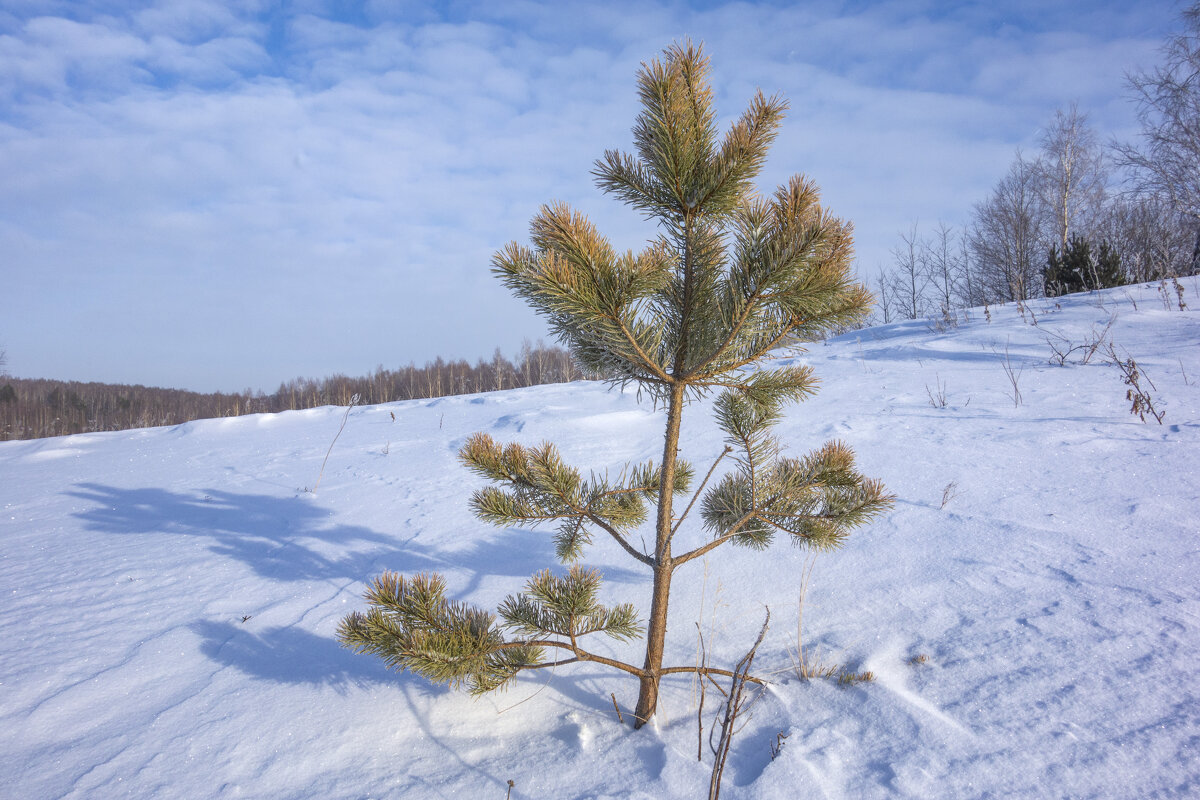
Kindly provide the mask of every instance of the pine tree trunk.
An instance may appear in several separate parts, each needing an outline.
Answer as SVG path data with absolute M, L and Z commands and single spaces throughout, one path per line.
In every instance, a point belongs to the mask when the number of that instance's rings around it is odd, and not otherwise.
M 672 506 L 681 416 L 684 403 L 684 384 L 676 384 L 672 389 L 668 407 L 656 528 L 655 564 L 653 574 L 653 592 L 647 630 L 646 653 L 635 716 L 634 728 L 640 728 L 653 716 L 656 710 L 663 658 L 672 571 L 670 537 L 673 523 Z
M 653 594 L 650 617 L 648 625 L 646 656 L 644 666 L 645 673 L 640 680 L 639 696 L 634 715 L 634 728 L 641 728 L 656 712 L 663 657 L 672 569 L 669 565 L 655 568 Z

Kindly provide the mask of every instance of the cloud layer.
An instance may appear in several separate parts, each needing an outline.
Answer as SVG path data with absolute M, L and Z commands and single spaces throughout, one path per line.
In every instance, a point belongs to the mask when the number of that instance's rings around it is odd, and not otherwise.
M 1055 109 L 1076 100 L 1102 133 L 1129 136 L 1133 113 L 1122 97 L 1124 71 L 1155 63 L 1157 47 L 1174 23 L 1173 4 L 1072 3 L 1046 13 L 1033 3 L 1013 2 L 973 10 L 932 3 L 705 4 L 700 11 L 677 4 L 449 4 L 433 12 L 425 4 L 363 3 L 347 14 L 344 3 L 243 4 L 182 0 L 140 4 L 10 2 L 0 16 L 0 236 L 5 288 L 0 295 L 0 337 L 14 374 L 208 389 L 273 388 L 281 379 L 368 370 L 441 356 L 474 358 L 545 334 L 541 323 L 507 295 L 487 271 L 491 254 L 506 241 L 525 238 L 528 219 L 542 202 L 561 198 L 584 210 L 623 247 L 636 247 L 649 232 L 637 216 L 599 195 L 590 183 L 591 162 L 608 147 L 628 148 L 637 65 L 682 35 L 702 40 L 713 57 L 719 109 L 732 119 L 756 87 L 788 96 L 792 109 L 763 179 L 766 188 L 799 171 L 816 177 L 832 210 L 855 222 L 861 269 L 871 272 L 912 220 L 959 222 L 1005 170 L 1016 146 L 1030 146 Z

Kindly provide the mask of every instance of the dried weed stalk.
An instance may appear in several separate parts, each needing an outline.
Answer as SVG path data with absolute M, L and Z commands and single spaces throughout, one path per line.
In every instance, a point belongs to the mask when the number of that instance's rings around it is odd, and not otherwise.
M 763 691 L 761 687 L 747 695 L 746 684 L 753 681 L 750 670 L 758 648 L 761 644 L 769 625 L 770 613 L 768 608 L 765 620 L 753 645 L 737 664 L 733 672 L 731 683 L 722 712 L 718 713 L 720 737 L 716 745 L 712 746 L 712 735 L 719 729 L 715 727 L 710 731 L 710 746 L 715 757 L 710 781 L 709 800 L 718 800 L 723 773 L 728 755 L 734 736 L 743 729 L 748 722 L 750 709 L 762 696 Z
M 1139 417 L 1144 424 L 1148 413 L 1160 426 L 1166 413 L 1156 409 L 1152 398 L 1148 391 L 1141 386 L 1142 378 L 1148 383 L 1151 390 L 1157 391 L 1156 385 L 1141 371 L 1139 366 L 1131 356 L 1125 359 L 1120 358 L 1116 352 L 1114 346 L 1110 343 L 1108 347 L 1108 353 L 1111 360 L 1123 373 L 1123 381 L 1128 387 L 1125 399 L 1131 403 L 1130 413 Z

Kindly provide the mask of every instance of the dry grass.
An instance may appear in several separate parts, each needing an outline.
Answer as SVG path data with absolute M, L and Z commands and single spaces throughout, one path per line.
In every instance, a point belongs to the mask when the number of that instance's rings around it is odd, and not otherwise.
M 951 481 L 944 487 L 941 503 L 938 509 L 942 510 L 947 506 L 949 502 L 959 496 L 961 493 L 958 489 L 958 485 L 956 481 Z
M 848 670 L 840 672 L 837 682 L 839 686 L 851 686 L 859 683 L 872 682 L 875 678 L 873 672 L 869 671 L 865 671 L 856 673 Z
M 844 686 L 875 680 L 871 672 L 854 672 L 837 663 L 823 662 L 817 652 L 806 647 L 803 638 L 803 621 L 806 595 L 812 570 L 815 564 L 816 555 L 812 555 L 801 572 L 800 594 L 797 607 L 797 618 L 794 648 L 788 650 L 792 673 L 801 681 L 810 681 L 816 679 L 835 679 L 839 685 Z
M 788 654 L 792 664 L 792 671 L 798 679 L 807 681 L 816 678 L 831 678 L 843 671 L 840 665 L 822 663 L 815 651 L 811 652 L 803 644 L 803 619 L 806 594 L 812 570 L 815 564 L 816 554 L 809 558 L 801 573 L 800 593 L 798 598 L 796 630 L 793 650 L 789 650 Z
M 940 381 L 940 377 L 935 374 L 935 379 L 936 391 L 927 384 L 926 388 L 929 399 L 930 405 L 936 408 L 945 408 L 947 405 L 946 385 Z
M 1022 400 L 1022 396 L 1019 389 L 1019 380 L 1024 367 L 1013 365 L 1010 358 L 1008 344 L 1006 343 L 1004 350 L 1004 354 L 1002 364 L 1005 374 L 1009 381 L 1011 388 L 1009 396 L 1014 402 L 1014 407 L 1020 406 Z

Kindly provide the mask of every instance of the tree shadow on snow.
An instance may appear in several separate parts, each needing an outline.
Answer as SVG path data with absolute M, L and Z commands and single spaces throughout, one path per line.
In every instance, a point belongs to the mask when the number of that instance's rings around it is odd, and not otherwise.
M 468 585 L 453 592 L 458 600 L 473 594 L 485 576 L 514 577 L 514 592 L 537 570 L 556 564 L 550 534 L 516 529 L 483 533 L 456 549 L 430 547 L 417 540 L 420 532 L 410 529 L 394 534 L 381 533 L 363 526 L 331 523 L 329 511 L 308 498 L 239 493 L 215 490 L 184 494 L 159 488 L 127 489 L 82 482 L 67 494 L 96 504 L 92 508 L 74 513 L 91 530 L 115 534 L 166 534 L 206 540 L 209 551 L 245 564 L 261 577 L 279 581 L 327 580 L 332 579 L 367 580 L 386 569 L 408 574 L 420 571 L 460 571 L 468 577 Z M 642 580 L 642 574 L 620 568 L 605 568 L 605 575 L 615 581 Z
M 202 638 L 201 653 L 216 663 L 232 667 L 252 677 L 281 683 L 331 686 L 339 691 L 374 683 L 393 683 L 399 680 L 417 680 L 389 670 L 380 659 L 364 657 L 340 646 L 337 641 L 308 632 L 296 626 L 272 627 L 259 631 L 250 626 L 202 619 L 189 627 Z M 441 688 L 425 682 L 432 693 Z
M 96 504 L 93 508 L 75 513 L 92 530 L 115 534 L 165 534 L 197 538 L 207 541 L 210 552 L 244 563 L 262 577 L 280 581 L 360 579 L 374 569 L 379 559 L 386 559 L 394 570 L 413 571 L 437 567 L 434 555 L 395 536 L 383 534 L 362 526 L 330 523 L 329 511 L 306 499 L 210 490 L 193 494 L 178 493 L 159 488 L 125 489 L 83 482 L 67 494 Z
M 509 579 L 509 591 L 518 592 L 535 571 L 556 564 L 550 534 L 516 529 L 484 533 L 455 549 L 431 547 L 418 541 L 420 530 L 408 529 L 394 536 L 362 526 L 333 523 L 328 510 L 306 497 L 285 497 L 214 490 L 183 493 L 158 488 L 126 489 L 84 482 L 67 493 L 95 505 L 75 514 L 89 529 L 115 535 L 150 534 L 196 538 L 216 555 L 241 562 L 262 578 L 273 582 L 320 581 L 365 582 L 386 569 L 408 574 L 423 571 L 450 572 L 451 600 L 470 600 L 485 578 Z M 351 653 L 331 638 L 324 638 L 294 626 L 263 629 L 224 622 L 200 621 L 192 627 L 202 638 L 201 651 L 215 662 L 232 666 L 250 675 L 280 682 L 328 685 L 339 688 L 366 682 L 395 681 L 402 676 L 385 668 L 380 660 Z M 642 574 L 614 567 L 603 572 L 615 581 L 643 580 Z

